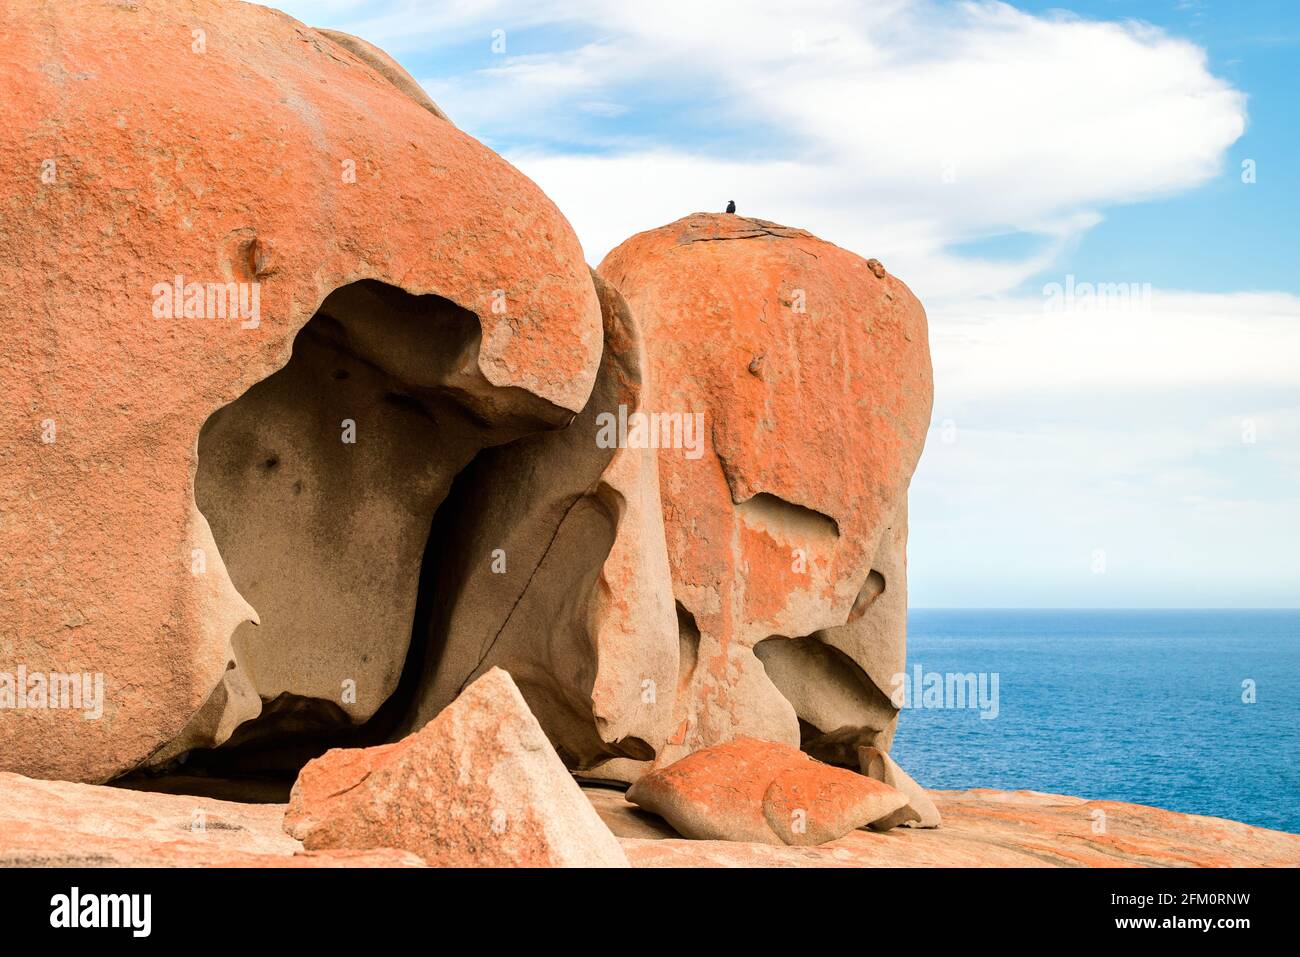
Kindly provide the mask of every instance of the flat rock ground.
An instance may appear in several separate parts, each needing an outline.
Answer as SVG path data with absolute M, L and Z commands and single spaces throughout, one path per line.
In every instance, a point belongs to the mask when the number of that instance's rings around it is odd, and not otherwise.
M 1107 866 L 1300 866 L 1300 836 L 1216 818 L 1188 815 L 1142 806 L 1021 791 L 931 792 L 945 820 L 942 828 L 926 831 L 901 828 L 884 834 L 861 829 L 824 846 L 801 848 L 681 839 L 660 819 L 627 803 L 619 790 L 592 786 L 583 788 L 636 867 Z M 391 849 L 307 852 L 281 829 L 283 803 L 244 803 L 210 797 L 36 780 L 0 772 L 0 866 L 420 866 L 420 860 L 408 852 Z M 258 799 L 272 801 L 284 795 L 269 787 Z M 222 782 L 214 782 L 208 793 L 223 793 Z

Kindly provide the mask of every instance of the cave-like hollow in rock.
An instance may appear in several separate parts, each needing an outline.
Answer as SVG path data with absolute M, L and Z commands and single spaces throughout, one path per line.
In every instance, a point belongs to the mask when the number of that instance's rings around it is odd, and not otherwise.
M 473 313 L 447 300 L 364 279 L 333 291 L 297 335 L 287 364 L 211 415 L 199 434 L 195 495 L 235 587 L 256 610 L 261 623 L 246 622 L 236 630 L 226 676 L 180 734 L 118 785 L 251 801 L 283 801 L 301 765 L 332 747 L 362 747 L 390 741 L 420 726 L 485 663 L 492 641 L 546 626 L 566 657 L 580 662 L 561 689 L 550 675 L 516 677 L 529 701 L 582 701 L 594 671 L 579 621 L 566 628 L 563 616 L 577 617 L 614 538 L 615 517 L 597 499 L 580 494 L 599 476 L 611 453 L 586 442 L 574 465 L 542 475 L 502 475 L 520 460 L 530 461 L 576 417 L 523 389 L 492 386 L 477 367 L 481 325 Z M 494 575 L 492 543 L 511 540 L 507 519 L 529 532 L 511 557 L 514 575 Z M 571 725 L 593 720 L 578 705 L 566 719 Z M 448 642 L 456 627 L 479 629 Z M 610 390 L 599 380 L 592 401 Z

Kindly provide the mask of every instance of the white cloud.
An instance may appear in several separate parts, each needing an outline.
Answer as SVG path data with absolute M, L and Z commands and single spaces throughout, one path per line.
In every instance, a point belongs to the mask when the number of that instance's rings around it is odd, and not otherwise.
M 584 0 L 549 7 L 518 1 L 440 5 L 398 4 L 373 15 L 346 1 L 334 3 L 334 18 L 357 18 L 352 27 L 401 55 L 478 36 L 486 53 L 492 30 L 506 30 L 507 53 L 491 65 L 425 80 L 430 92 L 462 127 L 490 142 L 533 143 L 507 155 L 546 189 L 569 216 L 593 262 L 630 234 L 735 199 L 742 213 L 782 221 L 883 261 L 928 300 L 1007 290 L 1039 270 L 1110 204 L 1163 195 L 1206 181 L 1245 126 L 1245 97 L 1208 71 L 1202 49 L 1145 25 L 1030 15 L 998 2 L 732 0 L 728 2 Z M 1047 235 L 1047 248 L 1014 262 L 984 263 L 944 253 L 950 244 L 1017 229 Z M 649 143 L 601 133 L 598 117 L 645 118 L 657 132 Z M 726 145 L 702 146 L 672 133 L 672 119 L 714 129 Z M 540 51 L 519 39 L 549 26 L 566 47 Z
M 1295 605 L 1300 555 L 1300 297 L 1282 294 L 1202 294 L 1156 290 L 1149 310 L 1045 314 L 1043 299 L 1022 297 L 952 306 L 930 317 L 936 384 L 934 424 L 912 487 L 910 564 L 917 605 L 1174 606 Z M 1106 574 L 1091 571 L 1095 549 L 1106 552 Z M 989 563 L 996 564 L 996 583 L 990 588 Z
M 1002 3 L 929 0 L 731 0 L 727 2 L 584 0 L 549 6 L 513 1 L 429 4 L 330 0 L 328 17 L 316 5 L 289 3 L 290 11 L 378 42 L 414 70 L 458 125 L 493 144 L 544 188 L 573 224 L 592 263 L 629 235 L 735 199 L 742 213 L 799 226 L 884 264 L 907 281 L 928 306 L 936 376 L 935 427 L 913 484 L 910 559 L 914 605 L 1293 605 L 1300 560 L 1300 298 L 1271 292 L 1212 295 L 1153 290 L 1149 310 L 1047 312 L 1042 296 L 1012 293 L 1029 277 L 1060 268 L 1076 241 L 1114 205 L 1175 194 L 1211 179 L 1245 127 L 1245 96 L 1209 72 L 1201 48 L 1142 24 L 1026 14 Z M 991 262 L 952 253 L 953 245 L 1009 232 L 1030 232 L 1042 242 L 1016 260 Z M 480 42 L 484 53 L 470 68 L 446 68 L 428 53 Z M 495 29 L 506 30 L 506 56 L 486 55 Z M 1077 276 L 1077 282 L 1124 282 L 1141 276 Z M 1096 548 L 1107 553 L 1107 574 L 1091 573 Z M 952 419 L 956 441 L 943 442 L 944 419 Z
M 1055 394 L 1087 392 L 1096 400 L 1110 394 L 1150 394 L 1182 389 L 1300 389 L 1300 297 L 1283 293 L 1203 294 L 1137 287 L 1127 290 L 1117 307 L 1105 308 L 1098 299 L 1075 301 L 1072 308 L 1053 312 L 1056 296 L 991 299 L 949 304 L 930 312 L 932 349 L 938 393 L 956 400 L 1030 395 L 1042 400 Z
M 623 114 L 701 113 L 745 145 L 731 154 L 666 143 L 585 156 L 517 149 L 509 156 L 552 194 L 574 223 L 593 261 L 632 233 L 735 198 L 743 212 L 801 226 L 837 243 L 883 259 L 928 299 L 1010 289 L 1051 261 L 1065 243 L 1099 220 L 1102 207 L 1193 187 L 1216 173 L 1224 151 L 1245 130 L 1244 96 L 1208 72 L 1201 49 L 1141 24 L 1035 17 L 998 3 L 897 2 L 887 4 L 823 2 L 813 8 L 781 2 L 732 4 L 591 2 L 579 7 L 601 40 L 561 52 L 509 59 L 500 67 L 441 81 L 433 92 L 466 128 L 509 136 L 581 111 L 580 101 L 616 102 Z M 1014 262 L 984 263 L 944 253 L 949 244 L 1009 230 L 1026 230 L 1055 238 L 1044 250 Z

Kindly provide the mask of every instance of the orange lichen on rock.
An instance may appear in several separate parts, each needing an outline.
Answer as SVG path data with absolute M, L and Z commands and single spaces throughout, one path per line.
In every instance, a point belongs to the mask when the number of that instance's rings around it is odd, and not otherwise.
M 688 727 L 682 743 L 660 756 L 659 763 L 743 734 L 799 746 L 801 720 L 812 736 L 844 730 L 804 706 L 801 687 L 837 682 L 852 712 L 841 716 L 854 731 L 832 760 L 857 767 L 851 744 L 888 744 L 896 713 L 883 690 L 902 663 L 905 622 L 905 495 L 928 429 L 932 384 L 924 309 L 903 283 L 854 254 L 801 231 L 758 220 L 700 213 L 633 237 L 611 252 L 597 271 L 621 291 L 641 326 L 649 357 L 649 411 L 703 417 L 703 450 L 660 447 L 659 468 L 669 558 L 685 653 L 674 715 Z M 826 671 L 824 655 L 785 656 L 781 681 L 765 670 L 755 646 L 806 637 L 838 655 Z M 642 770 L 623 765 L 607 768 L 611 777 L 633 778 Z
M 627 793 L 627 800 L 664 818 L 676 831 L 689 838 L 803 846 L 823 844 L 892 814 L 908 803 L 904 794 L 874 779 L 815 761 L 797 749 L 785 745 L 743 738 L 702 749 L 676 762 L 642 775 Z
M 305 765 L 295 785 L 285 820 L 286 830 L 309 850 L 395 848 L 412 852 L 434 866 L 627 866 L 621 849 L 556 755 L 507 672 L 494 668 L 476 681 L 420 731 L 394 744 L 362 750 L 335 749 Z
M 602 817 L 620 839 L 633 867 L 1294 867 L 1300 865 L 1300 836 L 1222 819 L 1172 812 L 1145 806 L 1024 791 L 1008 792 L 983 789 L 929 792 L 945 821 L 938 829 L 897 828 L 884 833 L 866 829 L 854 829 L 838 839 L 813 847 L 780 847 L 765 843 L 683 839 L 611 789 L 587 787 L 587 792 Z M 1104 812 L 1104 829 L 1098 826 L 1098 811 Z
M 472 313 L 482 330 L 463 372 L 528 405 L 549 427 L 561 427 L 587 401 L 601 353 L 600 307 L 577 240 L 567 221 L 533 182 L 401 88 L 400 77 L 282 13 L 257 5 L 211 0 L 158 4 L 57 4 L 11 0 L 0 7 L 0 203 L 3 378 L 11 397 L 0 411 L 0 628 L 8 658 L 35 672 L 103 675 L 103 717 L 87 721 L 75 710 L 33 709 L 8 712 L 0 723 L 0 767 L 35 776 L 102 781 L 138 764 L 180 731 L 221 678 L 231 658 L 230 635 L 258 614 L 233 587 L 204 516 L 195 507 L 196 439 L 209 416 L 285 364 L 295 336 L 330 292 L 362 278 L 441 298 Z

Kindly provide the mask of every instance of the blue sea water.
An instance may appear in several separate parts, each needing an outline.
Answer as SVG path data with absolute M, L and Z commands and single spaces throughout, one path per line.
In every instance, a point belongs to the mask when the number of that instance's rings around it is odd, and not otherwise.
M 891 754 L 924 786 L 945 789 L 980 787 L 1034 790 L 1145 804 L 1177 811 L 1223 817 L 1300 834 L 1300 610 L 1254 611 L 914 610 L 909 614 L 908 670 L 998 674 L 998 715 L 982 720 L 978 708 L 904 709 Z M 1245 703 L 1243 682 L 1253 682 L 1255 702 Z

